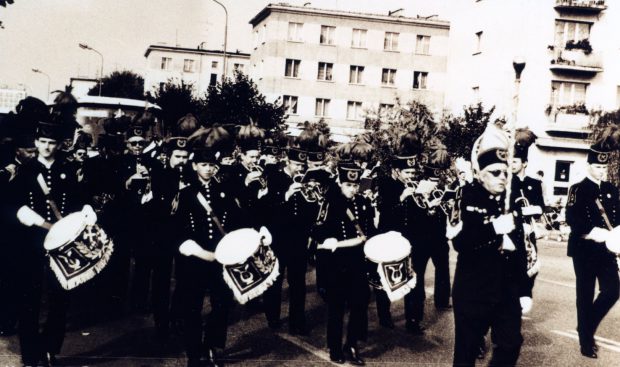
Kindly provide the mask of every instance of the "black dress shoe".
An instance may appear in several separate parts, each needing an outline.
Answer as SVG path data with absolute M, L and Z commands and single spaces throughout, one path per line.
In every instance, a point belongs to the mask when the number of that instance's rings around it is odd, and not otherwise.
M 582 346 L 580 349 L 582 355 L 586 357 L 595 359 L 598 357 L 596 352 L 593 347 L 594 346 Z
M 344 364 L 345 362 L 345 358 L 342 352 L 343 351 L 330 351 L 330 361 L 331 361 L 338 364 Z
M 437 305 L 436 308 L 439 311 L 446 311 L 451 310 L 453 306 L 451 304 L 448 304 L 444 305 Z
M 419 322 L 417 321 L 407 321 L 406 324 L 406 330 L 410 333 L 414 335 L 423 335 L 425 330 L 425 328 L 421 326 Z
M 343 350 L 343 353 L 345 357 L 350 363 L 354 365 L 363 366 L 365 365 L 365 361 L 359 356 L 359 353 L 356 346 L 345 346 Z

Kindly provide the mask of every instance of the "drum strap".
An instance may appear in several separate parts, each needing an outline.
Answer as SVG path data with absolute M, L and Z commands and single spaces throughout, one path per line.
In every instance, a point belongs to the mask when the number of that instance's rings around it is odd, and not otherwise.
M 62 216 L 56 204 L 50 195 L 50 190 L 45 181 L 42 174 L 37 175 L 37 181 L 47 199 L 52 210 L 57 220 L 63 219 L 62 218 Z
M 226 235 L 226 232 L 223 227 L 219 219 L 215 214 L 208 202 L 202 193 L 198 192 L 200 193 L 197 193 L 197 198 L 199 202 L 203 207 L 214 222 L 222 235 L 222 236 Z
M 605 210 L 600 200 L 598 198 L 594 200 L 599 210 L 601 215 L 605 222 L 605 223 L 609 230 L 611 230 L 614 228 L 613 227 Z
M 347 208 L 346 213 L 348 217 L 354 225 L 360 236 L 365 236 L 365 235 L 355 216 L 353 214 L 349 208 Z

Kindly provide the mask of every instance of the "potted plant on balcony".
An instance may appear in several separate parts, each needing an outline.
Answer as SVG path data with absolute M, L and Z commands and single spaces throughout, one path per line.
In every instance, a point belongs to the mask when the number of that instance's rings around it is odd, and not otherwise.
M 565 50 L 572 50 L 576 49 L 578 50 L 582 50 L 584 54 L 588 55 L 592 53 L 593 50 L 588 38 L 587 38 L 577 41 L 571 40 L 567 41 L 566 45 L 565 46 Z

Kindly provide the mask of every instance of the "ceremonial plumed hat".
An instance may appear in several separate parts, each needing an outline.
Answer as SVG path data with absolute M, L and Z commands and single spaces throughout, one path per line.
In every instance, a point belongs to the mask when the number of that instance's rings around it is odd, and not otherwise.
M 426 156 L 426 159 L 423 165 L 425 172 L 429 175 L 434 176 L 438 176 L 440 170 L 444 170 L 449 168 L 450 164 L 450 158 L 446 146 L 439 142 L 435 142 L 430 146 Z
M 195 162 L 207 162 L 219 164 L 221 157 L 222 159 L 229 150 L 232 143 L 232 139 L 229 133 L 223 128 L 219 126 L 215 126 L 208 128 L 201 128 L 189 137 L 188 142 L 190 143 L 193 156 L 192 160 Z
M 402 169 L 415 168 L 418 155 L 422 152 L 423 146 L 417 134 L 410 132 L 402 134 L 399 140 L 395 154 L 392 159 L 392 167 Z
M 339 163 L 338 168 L 338 176 L 340 183 L 348 182 L 353 183 L 358 183 L 360 182 L 363 171 L 361 168 L 352 162 L 345 161 Z
M 514 158 L 520 158 L 525 163 L 528 159 L 528 155 L 529 147 L 536 141 L 537 137 L 532 131 L 526 128 L 520 128 L 515 131 Z
M 609 164 L 610 154 L 612 152 L 601 144 L 595 144 L 590 147 L 588 154 L 587 161 L 590 164 Z
M 306 164 L 308 160 L 308 153 L 305 151 L 301 149 L 290 147 L 289 146 L 286 153 L 289 160 L 298 162 Z
M 481 171 L 488 166 L 492 164 L 499 163 L 507 164 L 509 143 L 509 138 L 505 132 L 493 124 L 490 124 L 483 133 L 480 138 L 476 157 L 479 169 Z
M 265 137 L 265 133 L 264 129 L 260 128 L 253 124 L 249 124 L 240 127 L 237 136 L 237 144 L 242 151 L 257 150 L 261 150 L 262 141 Z
M 62 125 L 53 123 L 45 122 L 39 122 L 37 126 L 35 137 L 38 138 L 44 138 L 56 140 L 62 140 L 64 131 Z

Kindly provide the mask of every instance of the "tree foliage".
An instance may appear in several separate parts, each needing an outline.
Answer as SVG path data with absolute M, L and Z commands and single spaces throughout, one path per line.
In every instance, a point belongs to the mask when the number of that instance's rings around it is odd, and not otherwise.
M 130 71 L 115 71 L 104 77 L 101 82 L 102 87 L 101 92 L 102 96 L 122 98 L 137 99 L 141 100 L 144 99 L 144 79 L 139 75 Z M 99 81 L 95 86 L 88 91 L 88 95 L 95 96 L 99 95 Z
M 487 125 L 491 120 L 492 115 L 495 110 L 494 106 L 486 110 L 482 103 L 477 104 L 464 107 L 462 116 L 453 116 L 449 115 L 444 118 L 445 122 L 445 128 L 443 140 L 453 158 L 462 157 L 467 160 L 471 160 L 471 155 L 472 147 L 475 141 L 484 131 Z
M 175 80 L 169 79 L 163 87 L 153 92 L 154 99 L 153 102 L 157 104 L 162 110 L 161 116 L 163 121 L 164 129 L 167 132 L 174 126 L 179 119 L 189 113 L 196 115 L 202 109 L 201 102 L 195 96 L 193 84 Z
M 244 73 L 236 73 L 234 79 L 226 79 L 222 82 L 209 87 L 207 94 L 203 102 L 203 108 L 199 116 L 201 120 L 207 125 L 211 125 L 217 123 L 224 125 L 248 125 L 251 121 L 260 127 L 268 130 L 273 129 L 283 124 L 286 117 L 285 110 L 280 100 L 273 103 L 266 102 L 265 97 L 258 90 L 256 85 Z

